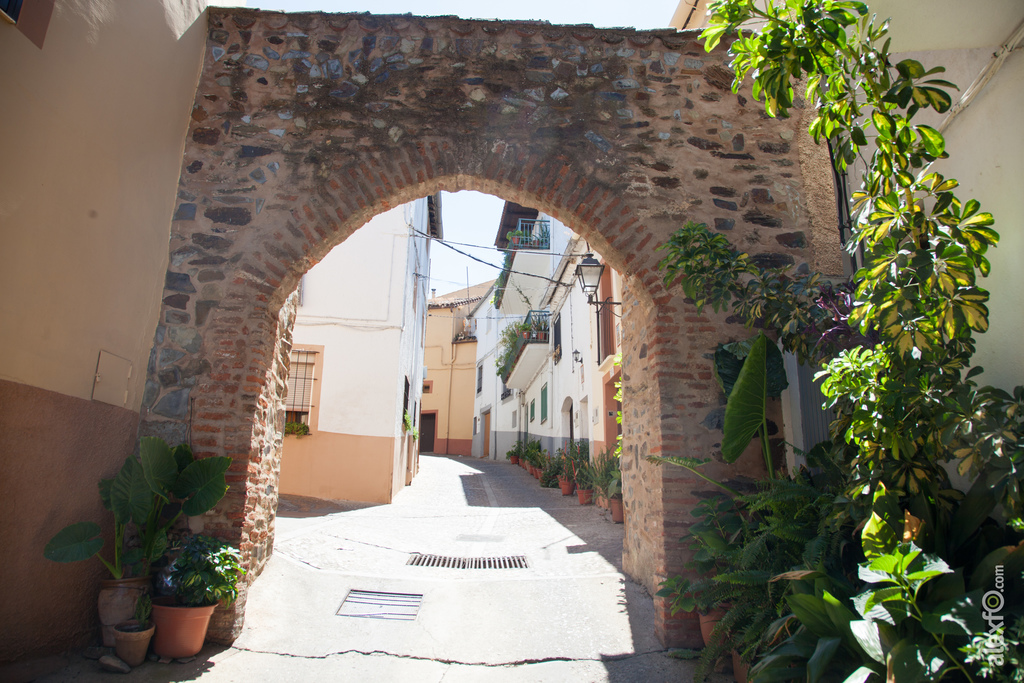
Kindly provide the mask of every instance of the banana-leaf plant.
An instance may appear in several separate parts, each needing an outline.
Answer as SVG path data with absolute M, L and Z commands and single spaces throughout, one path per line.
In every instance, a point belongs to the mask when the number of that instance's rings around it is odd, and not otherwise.
M 766 468 L 769 478 L 775 478 L 768 437 L 766 407 L 768 397 L 777 398 L 788 386 L 782 355 L 777 346 L 760 332 L 754 339 L 721 346 L 715 353 L 715 374 L 727 397 L 723 431 L 722 452 L 723 460 L 730 463 L 735 462 L 755 436 L 759 436 Z
M 715 376 L 727 397 L 721 449 L 723 460 L 728 463 L 735 462 L 755 436 L 760 436 L 762 452 L 769 478 L 775 478 L 768 438 L 766 410 L 768 397 L 778 397 L 788 386 L 782 355 L 775 343 L 769 340 L 763 332 L 750 339 L 720 346 L 715 354 Z M 711 460 L 682 456 L 650 456 L 649 461 L 678 465 L 735 496 L 740 494 L 737 490 L 699 471 Z
M 147 574 L 151 563 L 163 554 L 167 546 L 167 532 L 181 515 L 197 516 L 211 509 L 221 500 L 228 488 L 224 475 L 231 462 L 230 457 L 215 457 L 195 460 L 188 444 L 182 444 L 172 449 L 159 437 L 143 437 L 140 442 L 139 456 L 129 456 L 115 477 L 99 481 L 99 492 L 104 507 L 114 514 L 114 541 L 113 558 L 109 561 L 99 554 L 104 544 L 99 524 L 89 521 L 72 524 L 58 532 L 45 547 L 44 556 L 56 562 L 72 562 L 85 560 L 95 556 L 105 565 L 115 579 L 124 578 L 126 573 Z M 125 535 L 130 523 L 137 527 L 140 547 L 125 548 Z M 163 513 L 168 502 L 179 506 L 176 512 L 165 519 Z

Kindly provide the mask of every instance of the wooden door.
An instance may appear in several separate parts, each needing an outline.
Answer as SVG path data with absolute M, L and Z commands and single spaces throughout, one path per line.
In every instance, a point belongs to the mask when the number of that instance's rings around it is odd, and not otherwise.
M 490 412 L 486 412 L 483 417 L 483 457 L 489 457 L 490 433 L 491 416 Z
M 436 422 L 436 413 L 427 413 L 420 416 L 420 450 L 424 453 L 433 453 L 435 446 Z

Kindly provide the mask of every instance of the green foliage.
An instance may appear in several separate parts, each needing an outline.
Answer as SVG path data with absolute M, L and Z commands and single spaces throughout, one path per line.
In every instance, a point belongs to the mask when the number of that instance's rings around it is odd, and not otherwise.
M 284 431 L 285 435 L 292 435 L 301 436 L 310 434 L 310 430 L 309 425 L 301 422 L 286 422 L 285 424 Z
M 419 433 L 418 428 L 414 427 L 413 418 L 409 411 L 405 411 L 403 417 L 403 432 L 408 433 L 412 436 L 414 441 L 418 440 Z
M 99 493 L 104 507 L 114 515 L 115 543 L 112 562 L 98 555 L 104 543 L 98 525 L 92 522 L 72 524 L 56 534 L 44 548 L 44 557 L 59 562 L 81 561 L 97 555 L 115 578 L 122 578 L 126 572 L 146 575 L 149 565 L 163 554 L 167 545 L 167 532 L 182 514 L 197 516 L 213 508 L 221 499 L 228 489 L 224 474 L 232 461 L 230 457 L 217 457 L 194 460 L 190 447 L 184 443 L 172 449 L 158 437 L 143 437 L 140 441 L 138 457 L 128 456 L 115 478 L 99 481 Z M 137 527 L 140 547 L 124 549 L 125 533 L 130 523 Z M 168 519 L 163 518 L 163 509 L 169 503 L 176 503 L 180 508 Z
M 176 587 L 176 595 L 182 604 L 188 606 L 203 606 L 218 604 L 230 605 L 237 597 L 237 582 L 245 573 L 240 564 L 240 556 L 237 550 L 219 540 L 201 535 L 194 535 L 189 538 L 174 561 L 171 573 L 171 581 Z
M 540 486 L 547 488 L 557 488 L 559 484 L 558 477 L 563 474 L 563 459 L 560 457 L 546 457 L 544 463 L 540 479 Z
M 621 498 L 622 493 L 621 484 L 621 474 L 619 456 L 614 452 L 606 449 L 594 455 L 592 466 L 592 485 L 594 489 L 603 492 L 608 498 L 617 497 Z
M 499 332 L 495 356 L 495 362 L 498 373 L 503 374 L 510 370 L 519 346 L 519 340 L 523 333 L 530 331 L 530 326 L 524 321 L 518 321 L 508 325 Z
M 769 116 L 787 116 L 796 101 L 793 82 L 802 81 L 816 116 L 809 130 L 815 140 L 828 139 L 840 172 L 857 158 L 868 156 L 860 190 L 853 195 L 856 226 L 848 249 L 864 253 L 865 266 L 856 273 L 850 292 L 822 284 L 818 274 L 797 275 L 783 270 L 757 272 L 746 257 L 704 226 L 688 223 L 663 248 L 669 252 L 661 264 L 667 286 L 678 281 L 698 308 L 731 309 L 748 323 L 774 331 L 782 347 L 806 360 L 824 361 L 825 395 L 838 416 L 832 427 L 835 456 L 843 455 L 848 482 L 828 507 L 832 530 L 862 524 L 858 562 L 840 554 L 840 567 L 822 568 L 805 556 L 802 569 L 775 577 L 789 584 L 785 615 L 764 632 L 763 644 L 785 639 L 750 672 L 754 680 L 870 680 L 937 680 L 943 676 L 971 680 L 981 667 L 954 653 L 975 653 L 985 633 L 977 619 L 978 591 L 991 588 L 996 567 L 1005 567 L 1007 604 L 1021 600 L 1019 574 L 1024 567 L 1024 546 L 1019 532 L 991 517 L 998 503 L 1019 526 L 1021 477 L 1024 472 L 1024 388 L 1008 392 L 976 385 L 971 360 L 975 347 L 974 334 L 988 329 L 987 292 L 978 284 L 991 270 L 985 253 L 999 241 L 991 218 L 975 200 L 956 197 L 957 182 L 931 171 L 932 162 L 947 156 L 941 133 L 913 120 L 921 109 L 948 110 L 951 85 L 912 59 L 894 63 L 889 52 L 888 22 L 877 20 L 863 3 L 838 0 L 717 0 L 710 5 L 711 23 L 703 35 L 710 50 L 727 34 L 739 34 L 730 47 L 736 92 L 748 75 Z M 946 466 L 951 461 L 976 480 L 965 496 L 952 488 Z M 778 526 L 771 537 L 781 542 L 787 531 Z M 826 545 L 820 532 L 806 547 Z M 756 33 L 742 27 L 750 21 L 763 25 Z
M 817 672 L 826 671 L 839 676 L 861 675 L 860 680 L 896 680 L 935 681 L 956 670 L 965 680 L 973 680 L 971 663 L 953 653 L 970 649 L 987 631 L 981 608 L 987 572 L 985 559 L 978 563 L 977 544 L 970 565 L 955 569 L 941 557 L 922 546 L 948 548 L 944 541 L 935 537 L 929 523 L 900 508 L 898 497 L 880 486 L 874 497 L 870 517 L 860 533 L 864 561 L 857 566 L 856 592 L 818 575 L 799 574 L 779 577 L 801 584 L 788 600 L 798 626 L 793 634 L 764 658 L 751 672 L 756 681 L 759 674 L 772 681 L 774 675 L 805 672 L 810 680 L 817 680 Z M 1007 601 L 1017 598 L 1016 588 L 1004 584 Z M 965 576 L 975 579 L 965 584 Z
M 663 583 L 658 595 L 669 598 L 672 612 L 698 610 L 704 612 L 729 604 L 727 613 L 714 629 L 711 644 L 702 653 L 696 679 L 703 680 L 718 659 L 735 648 L 747 662 L 771 646 L 768 636 L 778 633 L 777 621 L 787 615 L 790 586 L 774 578 L 799 567 L 812 567 L 822 575 L 842 575 L 842 559 L 852 537 L 852 524 L 837 525 L 831 520 L 836 495 L 844 485 L 842 470 L 823 446 L 806 455 L 815 472 L 803 467 L 794 477 L 762 481 L 756 494 L 738 497 L 717 496 L 703 501 L 692 513 L 699 518 L 685 539 L 694 555 L 687 566 L 698 578 L 675 577 Z
M 769 394 L 769 380 L 774 378 L 776 385 L 770 388 L 778 394 L 787 386 L 781 355 L 774 343 L 769 341 L 762 332 L 751 343 L 728 396 L 724 420 L 722 451 L 723 460 L 730 463 L 736 461 L 755 435 L 760 435 L 766 470 L 770 478 L 775 477 L 767 431 L 766 401 Z M 769 357 L 774 360 L 773 374 L 769 374 Z M 774 354 L 769 354 L 768 347 L 774 349 Z M 736 357 L 735 353 L 727 352 Z
M 138 623 L 142 630 L 148 629 L 148 624 L 152 609 L 152 600 L 148 594 L 143 593 L 137 600 L 134 612 L 134 618 Z
M 977 666 L 979 676 L 987 680 L 992 680 L 998 683 L 1024 683 L 1024 617 L 1020 617 L 1013 623 L 996 631 L 975 635 L 970 643 L 960 650 L 966 654 L 966 663 Z

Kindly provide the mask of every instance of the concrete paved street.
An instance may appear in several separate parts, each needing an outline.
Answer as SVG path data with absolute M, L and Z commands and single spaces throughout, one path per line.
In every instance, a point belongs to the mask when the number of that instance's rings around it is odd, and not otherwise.
M 249 593 L 244 632 L 230 649 L 208 645 L 195 661 L 185 664 L 148 662 L 122 678 L 128 681 L 442 681 L 446 683 L 478 681 L 691 681 L 693 663 L 669 657 L 654 637 L 652 598 L 621 574 L 622 526 L 613 524 L 608 513 L 560 495 L 559 489 L 543 489 L 522 469 L 506 463 L 440 456 L 422 456 L 420 475 L 388 505 L 365 507 L 289 498 L 280 502 L 274 555 Z M 414 619 L 388 620 L 337 615 L 352 590 L 423 595 Z M 412 553 L 459 557 L 526 556 L 528 569 L 452 569 L 407 565 Z M 38 680 L 49 682 L 107 680 L 115 674 L 99 673 L 97 663 L 73 654 L 66 669 Z

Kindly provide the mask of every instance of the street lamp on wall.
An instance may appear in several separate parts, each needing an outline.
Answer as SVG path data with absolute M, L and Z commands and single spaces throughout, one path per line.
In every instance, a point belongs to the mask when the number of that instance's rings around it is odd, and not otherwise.
M 597 301 L 597 291 L 606 266 L 594 258 L 593 254 L 588 252 L 577 266 L 575 271 L 577 279 L 590 304 L 600 307 L 607 305 L 621 305 L 621 303 L 608 300 L 602 301 Z

